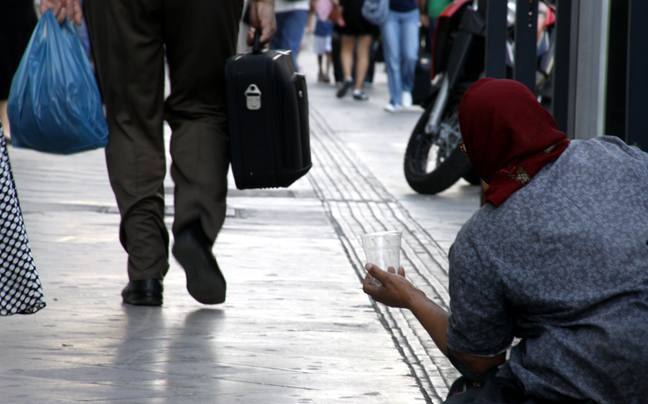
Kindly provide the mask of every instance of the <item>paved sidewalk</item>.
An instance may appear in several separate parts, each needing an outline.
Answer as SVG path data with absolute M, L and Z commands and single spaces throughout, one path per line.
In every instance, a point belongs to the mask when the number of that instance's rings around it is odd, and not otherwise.
M 402 174 L 403 155 L 409 134 L 421 111 L 416 109 L 393 115 L 381 111 L 388 99 L 384 65 L 379 63 L 368 103 L 335 98 L 335 87 L 317 83 L 316 59 L 308 36 L 299 62 L 308 78 L 314 167 L 308 175 L 288 189 L 237 191 L 231 179 L 228 217 L 214 249 L 229 284 L 226 304 L 205 307 L 194 301 L 185 290 L 183 271 L 174 259 L 165 282 L 165 304 L 160 309 L 122 305 L 120 292 L 126 282 L 126 256 L 118 242 L 118 210 L 108 182 L 102 150 L 63 157 L 19 149 L 9 150 L 30 242 L 49 306 L 35 315 L 0 318 L 0 403 L 279 403 L 440 403 L 456 374 L 409 312 L 387 308 L 371 301 L 361 290 L 363 256 L 356 234 L 378 229 L 396 229 L 404 231 L 402 260 L 412 280 L 443 306 L 447 305 L 447 251 L 462 223 L 479 207 L 478 189 L 461 182 L 439 196 L 421 196 L 410 190 Z M 168 226 L 172 219 L 172 182 L 167 180 Z

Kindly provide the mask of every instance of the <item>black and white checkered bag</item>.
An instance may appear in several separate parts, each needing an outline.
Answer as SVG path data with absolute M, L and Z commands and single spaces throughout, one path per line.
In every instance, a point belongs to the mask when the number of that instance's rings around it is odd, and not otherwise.
M 34 313 L 46 306 L 44 299 L 41 285 L 29 245 L 16 191 L 6 146 L 6 142 L 0 126 L 0 315 L 27 314 Z

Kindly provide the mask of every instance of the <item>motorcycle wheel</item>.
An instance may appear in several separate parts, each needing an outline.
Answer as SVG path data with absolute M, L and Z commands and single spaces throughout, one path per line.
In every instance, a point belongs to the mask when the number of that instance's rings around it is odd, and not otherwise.
M 461 178 L 467 175 L 472 181 L 468 180 L 471 184 L 475 180 L 470 174 L 473 169 L 469 159 L 458 147 L 461 140 L 458 117 L 458 111 L 461 95 L 450 98 L 441 119 L 439 133 L 426 133 L 426 126 L 434 103 L 430 103 L 418 121 L 413 130 L 408 143 L 405 155 L 404 168 L 406 180 L 412 189 L 421 194 L 436 194 L 449 188 Z

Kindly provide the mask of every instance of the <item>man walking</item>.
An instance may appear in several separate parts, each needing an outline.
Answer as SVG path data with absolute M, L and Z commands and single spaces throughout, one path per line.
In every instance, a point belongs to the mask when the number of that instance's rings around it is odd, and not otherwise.
M 210 0 L 85 0 L 82 11 L 78 0 L 42 0 L 41 12 L 53 8 L 60 22 L 67 16 L 79 24 L 83 13 L 88 25 L 97 75 L 105 106 L 109 131 L 106 159 L 109 177 L 121 215 L 120 240 L 127 253 L 129 282 L 122 292 L 123 302 L 135 305 L 160 306 L 163 301 L 163 279 L 169 268 L 169 235 L 164 220 L 164 180 L 167 169 L 162 121 L 167 120 L 172 130 L 170 148 L 175 207 L 172 231 L 174 238 L 173 253 L 186 272 L 188 292 L 198 301 L 205 304 L 217 304 L 225 301 L 226 283 L 212 251 L 212 246 L 224 222 L 226 209 L 227 177 L 230 159 L 224 72 L 226 59 L 235 54 L 243 0 L 214 1 Z M 276 30 L 274 0 L 251 0 L 251 26 L 262 29 L 261 43 L 268 42 Z M 165 61 L 170 74 L 171 94 L 164 99 Z

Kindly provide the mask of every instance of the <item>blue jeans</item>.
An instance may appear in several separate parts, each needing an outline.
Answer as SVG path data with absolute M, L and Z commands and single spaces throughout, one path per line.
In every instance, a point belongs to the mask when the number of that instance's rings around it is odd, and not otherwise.
M 300 47 L 307 22 L 308 14 L 308 10 L 295 10 L 291 11 L 276 13 L 276 20 L 277 30 L 270 44 L 272 49 L 278 49 L 291 50 L 295 64 L 298 70 L 297 56 Z
M 414 83 L 415 69 L 418 58 L 419 40 L 419 29 L 418 25 L 420 17 L 418 8 L 408 12 L 401 12 L 389 11 L 387 20 L 381 27 L 384 57 L 387 71 L 388 83 L 392 104 L 397 106 L 402 104 L 402 91 L 412 92 Z

